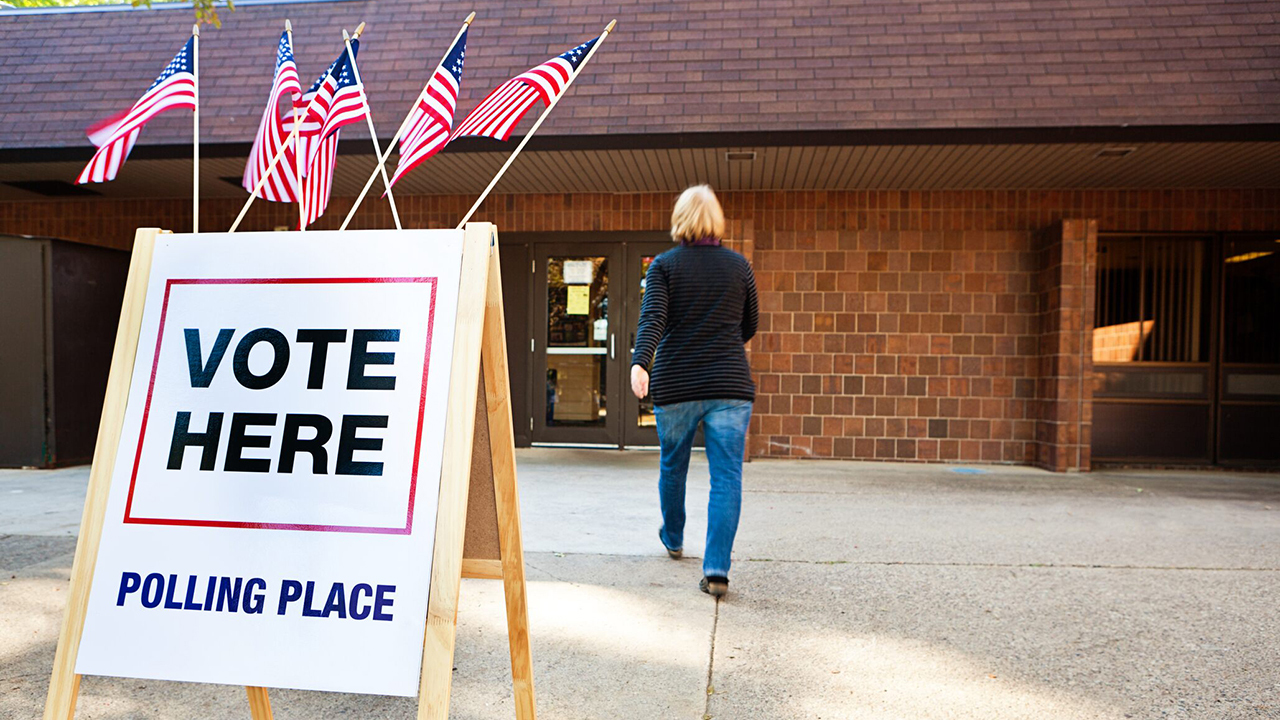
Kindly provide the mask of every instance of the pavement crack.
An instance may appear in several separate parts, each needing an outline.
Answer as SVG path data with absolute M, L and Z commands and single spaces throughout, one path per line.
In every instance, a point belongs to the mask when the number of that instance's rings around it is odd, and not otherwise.
M 544 574 L 556 581 L 566 583 L 575 586 L 580 585 L 580 583 L 568 580 L 553 573 L 545 569 L 530 561 L 528 557 L 528 553 L 525 554 L 525 567 Z
M 714 668 L 715 646 L 718 628 L 718 624 L 719 612 L 721 604 L 721 597 L 715 598 L 715 608 L 713 618 L 713 626 L 710 639 L 710 647 L 707 673 L 706 680 L 704 712 L 702 716 L 703 720 L 709 720 L 712 716 L 710 712 L 711 700 L 714 694 L 713 674 Z

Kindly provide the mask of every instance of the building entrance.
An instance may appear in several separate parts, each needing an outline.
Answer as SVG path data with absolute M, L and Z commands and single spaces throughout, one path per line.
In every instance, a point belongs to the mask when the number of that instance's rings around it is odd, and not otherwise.
M 530 332 L 524 345 L 530 349 L 526 376 L 511 381 L 530 388 L 528 430 L 530 444 L 611 447 L 653 447 L 658 444 L 651 403 L 638 400 L 630 393 L 630 362 L 644 290 L 644 276 L 653 257 L 671 247 L 671 241 L 662 233 L 560 233 L 518 235 L 511 240 L 525 244 L 515 255 L 527 254 L 531 282 L 527 286 L 527 300 L 507 296 L 508 317 L 520 305 L 527 307 Z

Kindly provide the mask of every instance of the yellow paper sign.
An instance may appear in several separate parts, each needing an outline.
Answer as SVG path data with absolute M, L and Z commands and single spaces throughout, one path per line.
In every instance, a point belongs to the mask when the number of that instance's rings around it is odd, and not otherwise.
M 568 299 L 566 311 L 566 315 L 585 315 L 589 313 L 589 303 L 588 298 L 589 286 L 585 285 L 570 285 L 568 288 Z

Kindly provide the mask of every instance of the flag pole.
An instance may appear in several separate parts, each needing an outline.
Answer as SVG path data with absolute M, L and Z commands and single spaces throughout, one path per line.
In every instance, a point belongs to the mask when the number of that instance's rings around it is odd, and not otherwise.
M 368 101 L 368 97 L 360 78 L 355 55 L 350 44 L 351 37 L 344 28 L 343 34 L 355 82 L 360 86 L 360 92 L 366 107 L 365 115 L 368 125 L 372 143 L 375 150 L 375 158 L 381 158 L 382 154 L 372 119 L 372 111 Z M 388 177 L 385 166 L 379 163 L 379 167 L 387 193 L 396 230 L 402 229 L 401 223 Z M 358 39 L 365 26 L 363 22 L 355 30 L 354 37 Z
M 199 233 L 199 79 L 200 65 L 198 59 L 199 35 L 199 24 L 195 23 L 193 27 L 193 56 L 192 61 L 194 72 L 194 85 L 193 90 L 195 105 L 193 115 L 193 218 L 192 233 Z
M 295 162 L 295 190 L 298 207 L 299 221 L 299 231 L 305 231 L 306 222 L 304 196 L 302 182 L 302 169 L 301 158 L 297 158 L 299 162 Z M 293 37 L 291 20 L 285 19 L 285 30 L 288 36 L 290 48 L 293 49 Z M 290 102 L 293 106 L 294 128 L 301 126 L 301 117 L 296 103 Z
M 235 232 L 248 210 L 280 160 L 284 155 L 290 144 L 294 143 L 299 134 L 301 123 L 295 122 L 293 130 L 280 149 L 276 152 L 268 166 L 266 171 L 262 174 L 228 232 Z M 318 92 L 308 104 L 303 112 L 303 117 L 307 116 L 319 96 Z M 320 78 L 320 83 L 329 76 L 328 69 L 325 75 Z
M 385 152 L 378 160 L 378 167 L 373 170 L 355 201 L 339 230 L 345 230 L 377 177 L 381 169 L 385 173 L 384 165 L 394 150 L 396 143 L 407 129 L 417 107 L 427 95 L 430 85 L 431 77 L 430 77 L 417 98 L 412 105 L 404 120 L 392 138 Z M 437 68 L 445 61 L 455 45 L 474 19 L 476 13 L 472 12 L 466 19 L 452 42 L 448 46 Z
M 228 231 L 229 233 L 235 232 L 253 202 L 287 149 L 296 139 L 299 133 L 300 124 L 295 123 L 294 129 L 281 147 L 274 155 L 266 171 L 258 180 L 241 210 Z M 314 97 L 307 109 L 314 103 Z
M 497 173 L 458 225 L 457 229 L 461 229 L 477 210 L 530 139 L 536 132 L 561 98 L 568 94 L 569 87 L 606 39 L 616 25 L 616 18 L 606 26 L 599 39 L 570 77 L 563 91 L 553 99 Z

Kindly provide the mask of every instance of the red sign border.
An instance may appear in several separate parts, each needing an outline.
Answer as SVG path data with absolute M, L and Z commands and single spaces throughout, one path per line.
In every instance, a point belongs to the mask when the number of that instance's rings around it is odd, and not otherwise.
M 138 443 L 131 475 L 123 522 L 128 524 L 257 529 L 372 534 L 409 535 L 412 529 L 423 427 L 438 284 L 437 277 L 366 277 L 362 278 L 249 278 L 227 279 L 168 279 L 166 284 L 153 363 L 139 433 Z M 173 285 L 344 284 L 362 284 L 366 283 L 429 283 L 431 287 L 431 304 L 428 316 L 423 372 L 406 520 L 403 527 L 340 526 L 315 524 L 271 523 L 163 518 L 144 518 L 132 516 L 132 505 L 164 334 L 170 295 Z

